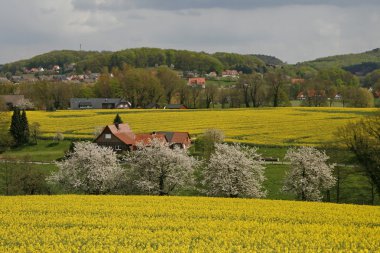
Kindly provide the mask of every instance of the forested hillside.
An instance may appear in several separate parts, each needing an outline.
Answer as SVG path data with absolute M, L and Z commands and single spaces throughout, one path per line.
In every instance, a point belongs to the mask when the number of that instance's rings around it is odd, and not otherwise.
M 327 57 L 323 58 L 319 58 L 315 60 L 302 63 L 302 64 L 310 66 L 317 69 L 333 68 L 336 67 L 343 68 L 353 73 L 364 72 L 363 74 L 366 74 L 380 67 L 380 49 L 378 48 L 373 50 L 361 53 L 355 54 L 351 54 L 332 56 Z
M 3 65 L 2 71 L 4 73 L 10 72 L 14 74 L 24 68 L 41 67 L 50 69 L 53 65 L 58 65 L 64 68 L 73 63 L 76 64 L 75 70 L 79 73 L 86 71 L 99 72 L 105 67 L 111 69 L 115 67 L 123 68 L 124 63 L 139 68 L 153 67 L 163 65 L 171 66 L 178 70 L 189 71 L 197 71 L 201 73 L 207 73 L 211 71 L 215 71 L 219 73 L 224 70 L 229 68 L 249 72 L 260 70 L 265 67 L 264 61 L 253 55 L 245 55 L 219 52 L 214 54 L 210 54 L 203 52 L 198 52 L 183 50 L 164 49 L 152 48 L 137 48 L 133 49 L 128 49 L 115 52 L 77 51 L 63 50 L 50 52 L 45 54 L 39 55 L 27 60 L 23 60 Z

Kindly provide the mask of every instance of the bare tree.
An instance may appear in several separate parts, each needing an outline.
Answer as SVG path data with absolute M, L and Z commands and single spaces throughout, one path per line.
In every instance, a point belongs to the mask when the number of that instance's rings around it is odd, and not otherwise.
M 215 196 L 241 197 L 253 197 L 258 198 L 266 196 L 266 192 L 263 188 L 262 184 L 265 179 L 263 163 L 260 156 L 257 152 L 257 148 L 248 148 L 237 144 L 231 145 L 216 143 L 215 146 L 215 152 L 211 155 L 209 163 L 204 171 L 204 183 L 207 189 L 207 194 Z
M 108 193 L 116 189 L 123 180 L 124 176 L 124 172 L 117 159 L 116 154 L 110 147 L 102 147 L 90 142 L 77 142 L 74 146 L 74 151 L 64 160 L 57 163 L 59 170 L 51 175 L 48 180 L 53 183 L 59 184 L 68 191 L 82 191 L 88 194 L 101 194 Z
M 188 155 L 186 150 L 182 149 L 170 149 L 169 144 L 158 139 L 153 139 L 149 144 L 139 143 L 137 146 L 137 150 L 126 154 L 124 158 L 131 170 L 131 176 L 138 189 L 148 194 L 159 195 L 169 195 L 175 188 L 187 185 L 191 185 L 193 182 L 193 176 L 194 168 L 198 162 L 193 158 Z
M 212 103 L 214 108 L 215 100 L 215 99 L 218 93 L 218 88 L 217 86 L 213 84 L 210 84 L 206 86 L 204 90 L 204 94 L 206 101 L 206 108 L 210 108 L 210 104 Z
M 285 75 L 279 70 L 274 71 L 276 72 L 267 72 L 265 76 L 266 82 L 270 88 L 270 92 L 272 96 L 273 102 L 273 107 L 278 107 L 280 104 L 280 98 L 281 90 L 285 84 L 286 78 L 285 80 Z
M 289 148 L 285 156 L 286 159 L 290 160 L 291 164 L 291 170 L 286 175 L 284 182 L 283 191 L 296 194 L 299 199 L 309 201 L 320 201 L 322 198 L 322 192 L 330 189 L 335 185 L 336 181 L 335 177 L 333 175 L 334 164 L 330 165 L 326 163 L 329 158 L 324 152 L 321 152 L 312 147 L 302 147 L 298 148 Z

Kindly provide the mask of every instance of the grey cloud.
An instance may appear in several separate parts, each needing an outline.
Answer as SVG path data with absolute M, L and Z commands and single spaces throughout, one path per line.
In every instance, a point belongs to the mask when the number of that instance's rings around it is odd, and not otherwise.
M 165 48 L 184 49 L 210 52 L 221 51 L 243 53 L 257 53 L 273 55 L 291 63 L 337 54 L 366 51 L 380 46 L 380 34 L 376 33 L 380 20 L 380 1 L 364 1 L 344 0 L 330 1 L 324 0 L 318 1 L 284 0 L 254 1 L 196 0 L 131 0 L 127 1 L 115 0 L 39 0 L 34 1 L 12 0 L 1 6 L 0 11 L 0 50 L 0 64 L 28 57 L 55 49 L 78 49 L 81 43 L 84 50 L 117 50 L 142 46 Z M 344 3 L 350 4 L 343 9 Z
M 330 5 L 335 6 L 370 5 L 380 5 L 379 0 L 232 0 L 156 0 L 109 0 L 102 2 L 98 2 L 90 0 L 72 0 L 73 7 L 79 10 L 92 10 L 115 11 L 123 11 L 133 9 L 143 9 L 166 10 L 206 9 L 215 8 L 242 10 L 259 8 L 264 7 L 268 7 L 292 5 Z

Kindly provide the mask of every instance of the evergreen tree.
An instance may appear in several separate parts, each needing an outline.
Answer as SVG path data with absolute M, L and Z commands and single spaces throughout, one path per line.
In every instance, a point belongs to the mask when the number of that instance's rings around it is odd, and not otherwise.
M 17 108 L 15 108 L 13 112 L 12 118 L 11 121 L 10 132 L 15 141 L 16 145 L 18 145 L 22 144 L 23 129 L 22 127 L 20 110 Z
M 23 110 L 21 116 L 21 131 L 22 129 L 21 136 L 22 136 L 21 138 L 22 144 L 25 144 L 29 142 L 29 137 L 30 133 L 29 130 L 29 126 L 25 110 Z
M 116 117 L 114 119 L 113 123 L 119 125 L 117 124 L 122 124 L 123 122 L 119 114 L 117 113 Z

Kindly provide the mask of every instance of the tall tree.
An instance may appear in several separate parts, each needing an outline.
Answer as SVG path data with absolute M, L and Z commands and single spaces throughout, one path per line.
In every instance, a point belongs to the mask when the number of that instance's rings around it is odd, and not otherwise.
M 24 130 L 22 124 L 21 113 L 19 109 L 15 107 L 12 115 L 10 128 L 10 132 L 15 141 L 16 145 L 21 145 L 23 142 L 23 132 Z
M 129 165 L 131 169 L 131 175 L 134 180 L 134 184 L 143 192 L 147 194 L 160 195 L 167 195 L 173 192 L 177 188 L 182 186 L 191 185 L 193 181 L 193 175 L 194 167 L 197 166 L 197 161 L 187 154 L 186 150 L 180 149 L 170 149 L 169 144 L 158 139 L 153 139 L 148 145 L 141 143 L 136 146 L 138 146 L 137 150 L 126 154 L 125 160 Z
M 211 156 L 208 164 L 204 171 L 204 181 L 208 194 L 214 196 L 241 197 L 253 197 L 258 198 L 266 196 L 266 192 L 263 188 L 262 184 L 265 179 L 264 172 L 265 169 L 262 162 L 261 157 L 257 152 L 257 150 L 244 147 L 238 144 L 231 145 L 216 143 L 215 146 L 215 151 Z
M 29 125 L 25 110 L 22 110 L 21 119 L 22 138 L 22 143 L 25 144 L 29 142 L 30 131 L 29 130 Z
M 335 185 L 336 181 L 335 177 L 333 175 L 333 169 L 335 165 L 328 165 L 326 161 L 330 158 L 326 154 L 312 147 L 301 147 L 299 148 L 290 148 L 287 152 L 285 156 L 286 159 L 290 160 L 291 166 L 291 170 L 286 175 L 284 182 L 283 191 L 296 194 L 299 199 L 305 201 L 320 201 L 322 198 L 322 192 L 330 189 Z
M 210 108 L 211 103 L 212 103 L 214 107 L 215 101 L 215 99 L 218 93 L 218 87 L 216 85 L 212 84 L 208 84 L 205 88 L 204 90 L 204 94 L 206 102 L 206 108 Z
M 284 73 L 280 70 L 274 70 L 276 71 L 265 73 L 265 78 L 266 82 L 270 89 L 270 93 L 272 98 L 273 107 L 278 107 L 280 104 L 280 97 L 281 91 L 286 82 L 286 78 Z
M 181 85 L 184 81 L 180 78 L 179 78 L 177 73 L 169 68 L 167 67 L 159 67 L 157 70 L 157 77 L 160 81 L 161 85 L 163 86 L 164 90 L 165 99 L 167 104 L 170 104 L 173 96 L 176 91 L 178 91 Z
M 339 137 L 345 144 L 355 155 L 360 164 L 361 164 L 372 183 L 376 188 L 377 192 L 380 193 L 380 124 L 380 112 L 377 115 L 367 118 L 355 123 L 349 123 L 345 126 L 339 129 L 338 134 Z
M 57 163 L 58 171 L 52 174 L 49 179 L 50 182 L 61 186 L 65 189 L 70 192 L 80 191 L 89 194 L 103 194 L 112 192 L 118 188 L 124 179 L 124 172 L 120 165 L 115 152 L 110 147 L 101 147 L 96 144 L 88 142 L 77 142 L 74 146 L 74 151 L 69 154 L 63 161 Z
M 122 124 L 123 122 L 119 114 L 118 112 L 113 121 L 114 124 Z

